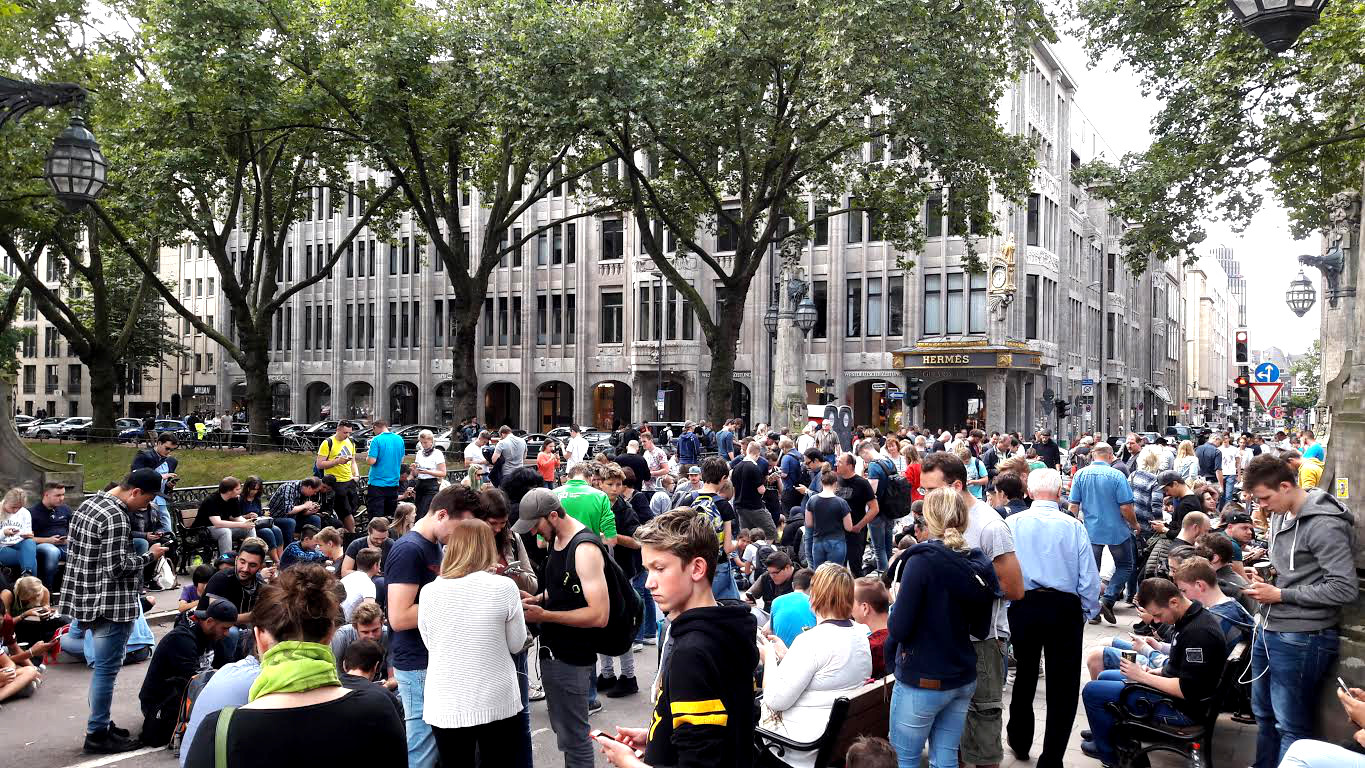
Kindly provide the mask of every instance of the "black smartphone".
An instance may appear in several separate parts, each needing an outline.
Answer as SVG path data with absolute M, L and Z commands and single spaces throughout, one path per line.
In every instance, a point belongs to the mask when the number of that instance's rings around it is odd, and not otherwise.
M 590 732 L 590 738 L 596 740 L 599 736 L 619 743 L 624 743 L 620 739 L 613 735 L 609 734 L 597 729 L 595 729 Z M 633 752 L 634 756 L 638 759 L 643 758 L 643 750 L 634 749 Z

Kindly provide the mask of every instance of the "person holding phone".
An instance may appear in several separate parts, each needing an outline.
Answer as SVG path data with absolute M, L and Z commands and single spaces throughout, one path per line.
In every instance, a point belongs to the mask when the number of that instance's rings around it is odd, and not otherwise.
M 56 482 L 49 482 L 44 485 L 43 493 L 39 501 L 29 508 L 30 518 L 36 546 L 37 570 L 36 575 L 50 589 L 54 588 L 59 563 L 66 559 L 66 550 L 72 511 L 65 503 L 66 490 L 63 484 Z
M 1281 768 L 1365 768 L 1365 756 L 1360 749 L 1349 749 L 1344 746 L 1311 739 L 1301 739 L 1294 742 L 1286 752 L 1284 760 L 1280 764 Z M 1358 728 L 1352 737 L 1357 745 L 1365 749 L 1365 690 L 1349 686 L 1338 676 L 1336 695 L 1351 723 Z
M 32 529 L 30 512 L 24 506 L 28 499 L 26 491 L 16 487 L 9 490 L 0 501 L 0 564 L 19 568 L 22 574 L 34 574 L 37 569 L 36 545 Z

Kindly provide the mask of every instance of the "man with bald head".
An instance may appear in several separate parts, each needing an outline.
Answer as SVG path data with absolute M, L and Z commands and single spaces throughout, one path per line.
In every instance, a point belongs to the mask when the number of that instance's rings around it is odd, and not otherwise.
M 1090 539 L 1095 560 L 1100 563 L 1104 547 L 1108 547 L 1115 564 L 1115 571 L 1101 600 L 1100 615 L 1111 624 L 1117 623 L 1113 608 L 1120 592 L 1129 581 L 1136 557 L 1135 534 L 1138 528 L 1132 490 L 1125 476 L 1110 465 L 1114 462 L 1114 450 L 1108 443 L 1098 442 L 1090 448 L 1091 462 L 1074 476 L 1069 498 L 1071 512 L 1082 517 Z M 1098 615 L 1091 623 L 1098 623 Z

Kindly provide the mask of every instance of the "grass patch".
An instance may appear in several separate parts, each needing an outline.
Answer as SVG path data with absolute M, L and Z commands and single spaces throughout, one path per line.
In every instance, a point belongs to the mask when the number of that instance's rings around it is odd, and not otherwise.
M 280 452 L 245 453 L 239 450 L 203 449 L 181 449 L 175 454 L 179 461 L 177 471 L 181 478 L 179 487 L 215 485 L 225 476 L 244 477 L 255 474 L 266 481 L 298 479 L 311 475 L 313 457 L 308 454 Z M 94 492 L 111 481 L 121 480 L 128 472 L 137 449 L 132 445 L 67 443 L 24 440 L 29 449 L 41 456 L 65 464 L 68 451 L 76 451 L 76 461 L 83 465 L 86 490 Z

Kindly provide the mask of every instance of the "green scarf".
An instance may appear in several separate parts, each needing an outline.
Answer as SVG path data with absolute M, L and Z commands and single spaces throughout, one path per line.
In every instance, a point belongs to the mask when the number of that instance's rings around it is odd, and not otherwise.
M 249 691 L 249 702 L 269 694 L 283 692 L 303 692 L 326 686 L 340 686 L 334 657 L 328 645 L 298 641 L 286 641 L 275 644 L 260 657 L 261 672 Z

